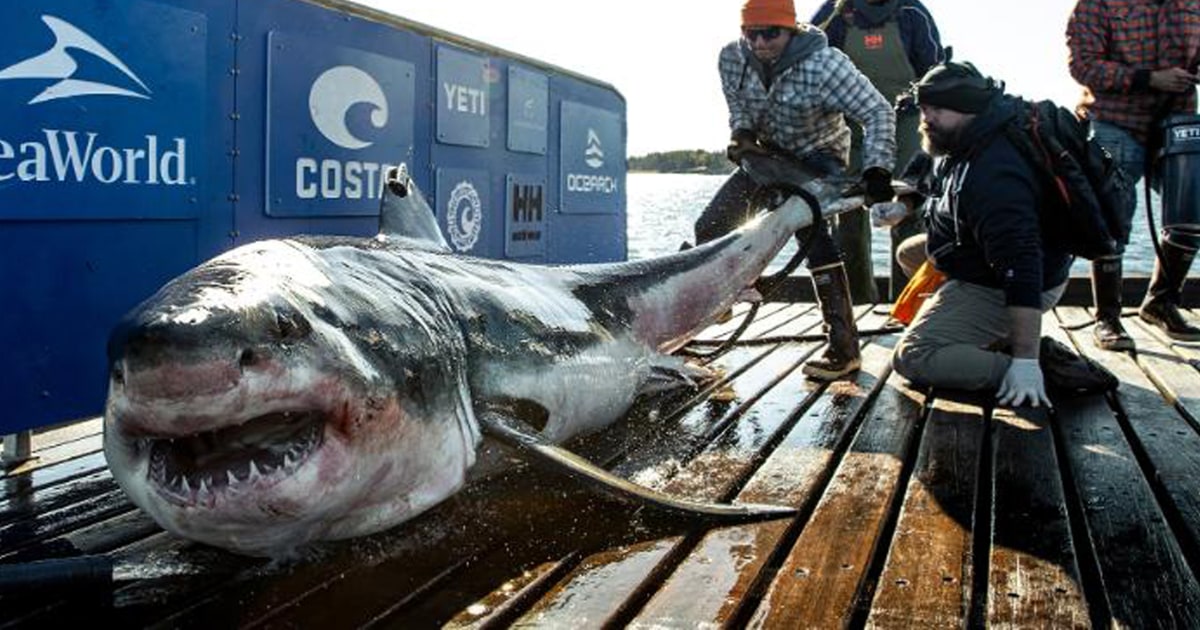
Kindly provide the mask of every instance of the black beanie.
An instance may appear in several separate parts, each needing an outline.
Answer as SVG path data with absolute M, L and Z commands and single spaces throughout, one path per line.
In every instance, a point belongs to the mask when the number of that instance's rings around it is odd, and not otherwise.
M 932 68 L 913 86 L 917 105 L 925 104 L 965 113 L 978 113 L 984 110 L 994 95 L 1003 90 L 993 79 L 985 77 L 969 62 L 953 62 L 947 61 Z

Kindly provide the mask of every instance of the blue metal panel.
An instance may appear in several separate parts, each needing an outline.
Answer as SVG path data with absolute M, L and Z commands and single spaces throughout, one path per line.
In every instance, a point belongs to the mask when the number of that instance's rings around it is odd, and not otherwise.
M 602 111 L 616 113 L 619 118 L 619 134 L 615 140 L 602 139 L 607 173 L 619 172 L 616 194 L 610 199 L 611 214 L 578 214 L 561 211 L 563 201 L 560 197 L 562 187 L 569 171 L 565 159 L 558 154 L 565 149 L 560 141 L 551 145 L 549 181 L 555 183 L 550 186 L 551 196 L 549 208 L 556 210 L 549 215 L 549 239 L 547 243 L 547 260 L 555 262 L 572 262 L 585 263 L 624 260 L 627 256 L 625 175 L 627 162 L 625 156 L 626 129 L 625 124 L 625 102 L 618 93 L 600 86 L 571 80 L 567 77 L 551 75 L 551 109 L 561 111 L 565 102 L 583 103 Z M 585 128 L 582 141 L 576 140 L 575 158 L 584 173 L 589 167 L 584 163 L 587 137 Z M 563 138 L 562 120 L 552 116 L 550 132 L 551 138 Z
M 482 257 L 499 257 L 495 242 L 503 224 L 502 210 L 491 202 L 490 185 L 487 171 L 482 170 L 439 168 L 437 172 L 437 194 L 434 207 L 448 242 L 454 251 Z
M 547 234 L 546 207 L 546 179 L 542 176 L 509 175 L 506 180 L 505 224 L 505 257 L 514 259 L 545 260 Z
M 545 155 L 547 147 L 549 83 L 547 75 L 513 65 L 509 67 L 507 129 L 507 146 L 511 151 L 524 152 Z
M 268 36 L 267 137 L 266 211 L 273 216 L 363 215 L 377 217 L 384 178 L 389 167 L 412 158 L 415 64 L 353 48 L 331 45 L 328 38 L 318 40 L 274 30 Z
M 117 12 L 108 2 L 7 2 L 0 11 L 5 44 L 0 57 L 0 219 L 180 218 L 197 216 L 199 188 L 206 179 L 205 105 L 208 25 L 203 13 L 146 2 L 123 3 Z
M 4 259 L 0 266 L 0 285 L 10 297 L 0 312 L 0 343 L 4 348 L 3 374 L 0 378 L 0 433 L 96 414 L 102 410 L 106 387 L 105 341 L 112 326 L 122 315 L 172 277 L 193 265 L 197 227 L 195 221 L 105 221 L 60 223 L 28 222 L 0 222 L 0 246 Z
M 350 198 L 350 177 L 367 186 L 376 164 L 426 164 L 429 158 L 430 119 L 422 104 L 430 79 L 431 42 L 428 37 L 311 3 L 294 0 L 253 0 L 238 3 L 238 70 L 236 202 L 235 244 L 295 233 L 371 235 L 377 230 L 378 201 Z M 311 109 L 311 96 L 324 73 L 336 67 L 350 68 L 343 76 L 369 77 L 356 83 L 371 92 L 371 83 L 378 84 L 387 101 L 387 121 L 378 127 L 373 124 L 371 98 L 347 110 L 346 130 L 371 146 L 342 147 L 318 130 Z M 427 170 L 411 169 L 422 188 L 432 186 Z M 308 162 L 300 162 L 301 157 L 317 161 L 316 181 Z M 315 182 L 318 193 L 310 199 L 302 198 Z M 337 194 L 337 173 L 341 172 L 341 199 Z
M 437 50 L 437 141 L 444 143 L 487 148 L 489 144 L 490 118 L 490 81 L 492 70 L 486 57 L 470 53 L 445 45 L 438 45 Z
M 214 248 L 201 244 L 227 232 L 232 213 L 225 197 L 232 173 L 224 149 L 233 143 L 226 105 L 232 101 L 233 48 L 229 37 L 234 19 L 234 3 L 180 0 L 174 2 L 43 0 L 3 3 L 0 12 L 0 152 L 0 287 L 8 297 L 0 313 L 0 342 L 6 360 L 0 371 L 0 434 L 100 412 L 106 385 L 105 343 L 110 328 L 123 313 Z
M 562 101 L 561 109 L 560 156 L 562 177 L 560 181 L 562 213 L 618 214 L 623 207 L 619 200 L 624 197 L 625 146 L 622 114 L 572 101 Z

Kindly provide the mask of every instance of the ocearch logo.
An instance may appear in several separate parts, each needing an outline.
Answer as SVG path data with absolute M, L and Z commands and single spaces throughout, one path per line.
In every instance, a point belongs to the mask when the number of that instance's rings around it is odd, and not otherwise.
M 602 168 L 604 161 L 604 155 L 599 137 L 594 129 L 588 128 L 587 147 L 585 151 L 585 161 L 588 166 L 594 169 Z
M 567 190 L 571 192 L 584 193 L 597 193 L 612 194 L 617 191 L 617 181 L 612 176 L 588 173 L 568 173 L 566 178 Z M 584 153 L 584 163 L 592 169 L 601 169 L 604 165 L 604 154 L 599 136 L 593 128 L 587 130 L 586 146 Z
M 350 128 L 349 118 L 353 109 L 364 106 L 370 108 L 369 121 L 376 130 L 386 127 L 389 117 L 388 101 L 382 87 L 370 74 L 355 66 L 341 65 L 330 68 L 319 75 L 310 89 L 308 102 L 311 118 L 317 130 L 330 142 L 344 149 L 361 150 L 369 147 L 375 142 L 358 137 Z M 381 192 L 388 165 L 372 162 L 301 156 L 295 162 L 295 195 L 301 199 L 351 199 L 376 198 Z
M 59 79 L 57 83 L 51 85 L 30 100 L 28 105 L 59 99 L 83 96 L 110 95 L 148 99 L 150 91 L 143 81 L 113 53 L 81 29 L 59 18 L 45 14 L 41 18 L 53 34 L 56 40 L 51 48 L 42 53 L 0 70 L 0 80 L 27 79 Z M 70 50 L 79 50 L 99 58 L 118 70 L 141 88 L 140 92 L 114 85 L 74 77 L 79 65 L 71 55 Z
M 43 127 L 39 134 L 11 142 L 0 137 L 0 182 L 13 180 L 32 184 L 41 183 L 93 182 L 105 185 L 188 185 L 194 183 L 187 173 L 187 139 L 177 136 L 163 143 L 157 134 L 143 134 L 137 146 L 114 146 L 95 131 Z M 149 100 L 151 91 L 141 79 L 109 49 L 81 29 L 55 16 L 43 15 L 41 19 L 54 35 L 55 43 L 47 50 L 0 70 L 0 81 L 23 80 L 56 80 L 26 103 L 32 105 L 63 99 L 100 96 L 117 96 Z M 71 51 L 80 51 L 107 63 L 131 81 L 129 88 L 76 77 L 80 68 Z

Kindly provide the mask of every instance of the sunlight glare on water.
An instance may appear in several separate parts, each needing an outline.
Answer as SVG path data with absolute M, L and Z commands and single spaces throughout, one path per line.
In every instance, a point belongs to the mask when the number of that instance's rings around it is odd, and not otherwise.
M 726 178 L 721 175 L 639 173 L 629 173 L 627 177 L 628 239 L 630 260 L 638 260 L 667 254 L 678 250 L 681 243 L 693 240 L 692 224 Z M 1143 196 L 1139 185 L 1138 192 L 1139 207 L 1133 221 L 1133 233 L 1124 260 L 1126 273 L 1149 274 L 1153 265 L 1153 249 L 1145 219 Z M 885 276 L 890 272 L 888 262 L 890 239 L 884 230 L 875 228 L 872 232 L 872 260 L 876 275 Z M 786 264 L 794 250 L 794 241 L 782 251 L 769 270 L 775 270 Z M 1076 260 L 1071 274 L 1086 276 L 1091 264 L 1085 260 Z M 803 265 L 796 273 L 806 275 Z M 1153 201 L 1155 209 L 1158 204 L 1157 196 Z

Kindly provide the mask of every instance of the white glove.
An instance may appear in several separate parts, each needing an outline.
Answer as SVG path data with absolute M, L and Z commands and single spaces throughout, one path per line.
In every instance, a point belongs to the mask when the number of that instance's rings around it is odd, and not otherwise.
M 901 222 L 909 213 L 906 203 L 893 201 L 894 202 L 881 202 L 871 205 L 870 210 L 872 225 L 875 227 L 891 227 Z
M 1035 408 L 1044 403 L 1048 408 L 1052 405 L 1046 393 L 1042 373 L 1037 359 L 1019 358 L 1013 358 L 997 392 L 997 396 L 999 404 L 1011 406 L 1019 406 L 1027 402 Z

